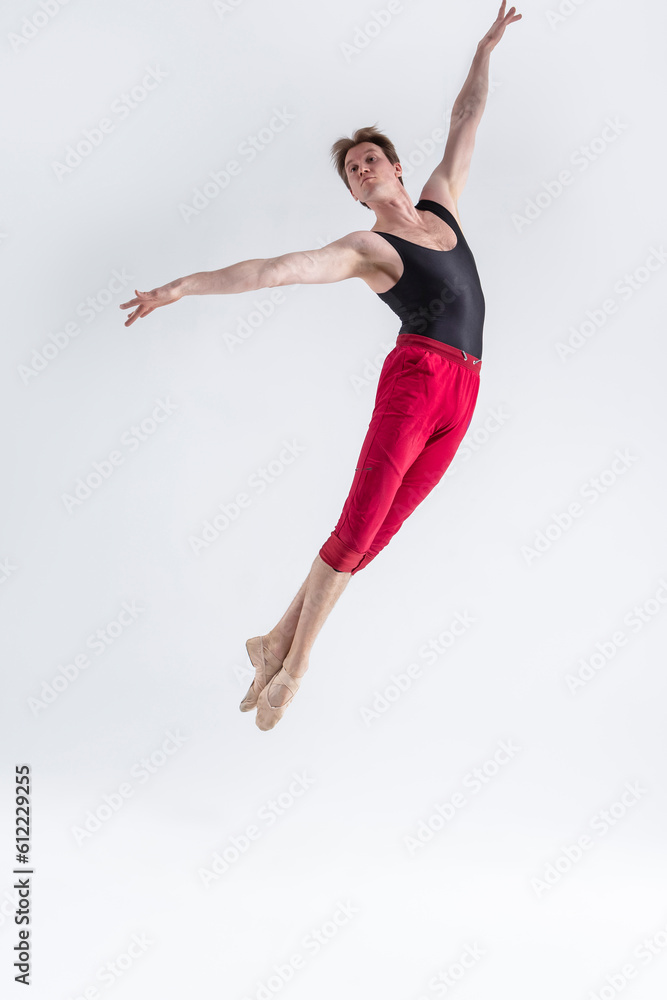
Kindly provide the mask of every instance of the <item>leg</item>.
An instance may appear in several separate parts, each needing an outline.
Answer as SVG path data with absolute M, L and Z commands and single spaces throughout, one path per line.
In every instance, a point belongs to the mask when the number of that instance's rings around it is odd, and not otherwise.
M 363 562 L 377 532 L 387 516 L 405 474 L 421 451 L 428 438 L 431 419 L 429 410 L 433 403 L 433 388 L 428 383 L 433 380 L 427 368 L 427 356 L 422 349 L 409 348 L 391 352 L 387 357 L 380 376 L 373 414 L 358 458 L 353 481 L 337 524 L 320 550 L 320 557 L 332 568 L 353 573 Z
M 276 655 L 278 659 L 283 660 L 289 651 L 296 630 L 304 600 L 308 581 L 308 576 L 302 584 L 296 596 L 283 616 L 274 628 L 264 637 L 267 647 Z
M 265 646 L 280 661 L 284 660 L 292 644 L 300 617 L 307 586 L 312 572 L 312 567 L 311 572 L 302 584 L 296 596 L 283 616 L 270 632 L 263 636 Z M 335 570 L 336 574 L 343 572 Z
M 433 435 L 426 444 L 423 450 L 407 471 L 384 521 L 378 530 L 360 565 L 353 570 L 353 574 L 364 568 L 388 543 L 398 531 L 406 519 L 434 488 L 439 483 L 450 464 L 468 425 L 461 425 L 457 430 L 442 430 Z
M 383 521 L 377 530 L 361 561 L 351 570 L 353 575 L 368 564 L 388 543 L 406 519 L 440 481 L 454 457 L 469 427 L 476 405 L 480 384 L 478 376 L 469 376 L 467 370 L 452 366 L 452 370 L 442 385 L 443 390 L 441 415 L 436 428 L 426 441 L 423 448 L 406 471 Z
M 292 642 L 303 603 L 307 584 L 307 578 L 278 624 L 268 634 L 249 639 L 246 646 L 251 662 L 255 669 L 255 677 L 240 704 L 241 711 L 246 712 L 256 707 L 260 692 L 280 669 Z
M 308 668 L 311 649 L 326 620 L 351 578 L 351 573 L 336 571 L 322 560 L 318 554 L 315 558 L 304 586 L 305 590 L 302 604 L 289 650 L 283 662 L 284 669 L 292 676 L 299 679 L 305 674 Z M 273 684 L 270 694 L 269 703 L 272 707 L 278 707 L 286 703 L 292 694 L 284 684 Z M 293 603 L 285 618 L 289 614 L 297 599 Z
M 308 576 L 278 624 L 265 635 L 248 640 L 247 649 L 256 674 L 240 705 L 241 711 L 246 712 L 256 707 L 259 695 L 286 662 L 300 622 L 307 591 L 309 595 L 309 607 L 301 627 L 300 638 L 301 646 L 297 646 L 296 656 L 300 649 L 301 675 L 293 672 L 293 676 L 301 676 L 307 668 L 309 651 L 330 610 L 350 578 L 350 574 L 332 570 L 317 557 Z M 325 583 L 329 582 L 335 598 L 314 632 L 311 620 L 312 616 L 313 594 L 321 590 L 320 584 L 314 580 L 314 570 L 325 567 Z M 272 692 L 272 707 L 277 707 L 288 699 L 289 693 L 283 684 L 278 689 L 278 701 Z M 324 604 L 328 602 L 329 593 L 325 590 L 322 594 Z M 316 612 L 315 620 L 319 620 L 320 607 Z M 340 582 L 343 576 L 346 582 Z

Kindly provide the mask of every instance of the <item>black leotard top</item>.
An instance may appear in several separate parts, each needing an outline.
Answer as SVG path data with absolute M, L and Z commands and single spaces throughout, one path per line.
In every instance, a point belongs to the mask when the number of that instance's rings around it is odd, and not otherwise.
M 456 232 L 457 244 L 452 250 L 444 251 L 427 248 L 392 234 L 376 231 L 394 246 L 404 263 L 404 273 L 389 291 L 377 294 L 402 320 L 401 333 L 412 333 L 431 338 L 460 349 L 481 359 L 485 301 L 473 255 L 455 218 L 449 210 L 433 200 L 421 199 L 414 208 L 428 210 L 442 219 Z

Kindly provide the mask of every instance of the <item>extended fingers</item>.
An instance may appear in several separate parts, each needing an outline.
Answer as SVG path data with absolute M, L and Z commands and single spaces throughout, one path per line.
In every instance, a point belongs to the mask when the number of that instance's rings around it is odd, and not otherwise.
M 129 307 L 141 304 L 145 299 L 150 297 L 154 292 L 140 292 L 135 289 L 135 293 L 137 297 L 132 299 L 125 303 L 120 304 L 120 308 L 129 308 Z
M 519 19 L 523 16 L 521 14 L 514 16 L 516 11 L 516 7 L 511 7 L 509 11 L 505 15 L 506 0 L 502 0 L 502 2 L 499 13 L 499 20 L 501 19 L 505 20 L 509 23 L 514 20 Z
M 136 319 L 143 318 L 153 312 L 156 306 L 148 306 L 144 303 L 139 305 L 135 311 L 129 315 L 128 319 L 124 325 L 127 326 L 131 325 Z
M 136 297 L 124 303 L 120 304 L 120 308 L 125 309 L 136 307 L 133 312 L 129 314 L 124 326 L 130 326 L 136 319 L 146 317 L 159 306 L 165 304 L 165 293 L 164 289 L 154 289 L 148 292 L 141 292 L 135 289 Z M 169 297 L 166 301 L 172 301 Z
M 125 323 L 125 326 L 129 326 L 138 318 L 142 317 L 144 314 L 143 309 L 145 308 L 141 304 L 131 313 L 130 313 Z

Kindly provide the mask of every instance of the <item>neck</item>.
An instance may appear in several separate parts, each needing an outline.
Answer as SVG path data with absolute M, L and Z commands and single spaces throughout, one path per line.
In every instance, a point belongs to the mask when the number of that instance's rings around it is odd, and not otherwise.
M 421 217 L 415 208 L 411 199 L 405 188 L 401 185 L 400 190 L 385 201 L 379 203 L 373 202 L 366 202 L 376 215 L 376 222 L 373 229 L 388 230 L 395 228 L 413 228 L 421 225 Z

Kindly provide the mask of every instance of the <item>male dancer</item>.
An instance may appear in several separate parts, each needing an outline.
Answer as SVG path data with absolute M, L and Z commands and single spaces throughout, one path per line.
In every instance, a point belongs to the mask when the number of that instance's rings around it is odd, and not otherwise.
M 271 729 L 283 715 L 307 669 L 313 642 L 350 579 L 388 543 L 405 519 L 442 478 L 469 426 L 477 397 L 481 364 L 484 299 L 472 252 L 463 237 L 457 203 L 467 180 L 477 129 L 487 101 L 489 57 L 509 24 L 522 18 L 503 0 L 497 19 L 477 47 L 469 74 L 453 107 L 444 156 L 423 187 L 420 200 L 415 206 L 403 186 L 401 165 L 391 140 L 374 128 L 358 129 L 353 137 L 338 140 L 331 149 L 337 169 L 354 199 L 376 214 L 374 228 L 354 232 L 318 250 L 289 253 L 275 258 L 246 260 L 213 272 L 195 273 L 148 292 L 139 292 L 120 308 L 132 308 L 125 326 L 186 295 L 242 292 L 299 283 L 329 283 L 360 276 L 403 320 L 396 346 L 385 359 L 378 385 L 375 407 L 341 517 L 314 560 L 307 578 L 284 615 L 270 633 L 247 640 L 246 647 L 257 674 L 240 707 L 243 712 L 257 707 L 256 723 L 261 730 Z

